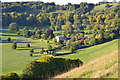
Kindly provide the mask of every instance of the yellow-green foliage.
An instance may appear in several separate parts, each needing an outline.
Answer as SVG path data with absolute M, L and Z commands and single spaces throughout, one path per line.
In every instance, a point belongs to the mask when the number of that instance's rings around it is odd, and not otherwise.
M 13 72 L 6 74 L 2 74 L 0 75 L 2 78 L 2 80 L 10 80 L 14 79 L 19 80 L 20 78 L 17 73 Z
M 40 59 L 35 61 L 33 61 L 27 65 L 27 67 L 23 70 L 23 74 L 20 76 L 23 78 L 49 78 L 59 74 L 67 71 L 73 68 L 81 66 L 82 63 L 83 65 L 83 62 L 78 59 L 71 59 L 59 57 L 49 56 L 45 56 Z

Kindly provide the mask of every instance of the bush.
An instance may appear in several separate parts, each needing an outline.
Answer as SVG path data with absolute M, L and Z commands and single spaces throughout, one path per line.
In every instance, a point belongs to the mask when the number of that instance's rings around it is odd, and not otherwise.
M 18 43 L 14 42 L 12 48 L 15 49 L 17 48 L 17 44 Z
M 11 38 L 8 38 L 7 41 L 11 41 Z
M 49 43 L 49 40 L 47 40 L 46 43 Z
M 33 54 L 30 54 L 30 56 L 33 56 Z
M 46 51 L 42 49 L 40 52 L 40 54 L 42 54 Z
M 32 53 L 34 53 L 34 50 L 32 49 L 29 51 Z
M 29 42 L 27 45 L 28 49 L 30 46 Z
M 16 34 L 20 36 L 21 33 L 19 32 Z
M 23 74 L 21 75 L 23 79 L 24 78 L 50 78 L 56 75 L 60 74 L 69 70 L 73 68 L 81 66 L 83 63 L 83 62 L 78 59 L 71 59 L 58 57 L 50 56 L 45 56 L 43 57 L 42 57 L 38 60 L 33 61 L 27 65 L 27 67 L 23 70 Z
M 20 80 L 20 78 L 17 73 L 12 72 L 7 74 L 1 75 L 0 76 L 2 76 L 2 80 Z

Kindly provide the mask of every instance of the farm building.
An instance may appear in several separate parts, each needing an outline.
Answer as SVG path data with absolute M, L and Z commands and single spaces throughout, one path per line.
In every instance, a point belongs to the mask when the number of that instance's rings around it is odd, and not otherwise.
M 65 41 L 69 40 L 65 37 L 61 35 L 55 37 L 57 40 L 58 43 L 60 40 Z

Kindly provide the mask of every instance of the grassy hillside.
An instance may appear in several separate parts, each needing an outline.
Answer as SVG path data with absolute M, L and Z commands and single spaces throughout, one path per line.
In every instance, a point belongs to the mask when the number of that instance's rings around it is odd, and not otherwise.
M 114 51 L 117 51 L 118 49 L 118 40 L 119 39 L 115 40 L 105 43 L 91 47 L 77 50 L 74 54 L 66 55 L 64 55 L 64 57 L 73 58 L 77 58 L 81 59 L 84 63 L 87 63 L 93 60 L 103 56 L 107 54 L 110 55 L 108 54 Z
M 33 48 L 35 51 L 35 53 L 38 53 L 42 47 L 46 48 L 47 47 L 47 43 L 45 42 L 46 41 L 42 42 L 38 39 L 39 40 L 33 40 L 30 38 L 25 38 L 21 36 L 17 36 L 16 34 L 12 33 L 11 34 L 8 30 L 4 29 L 3 35 L 2 52 L 2 59 L 3 65 L 2 63 L 3 69 L 3 73 L 14 72 L 21 73 L 23 69 L 26 65 L 26 64 L 32 60 L 39 58 L 41 55 L 34 57 L 30 57 L 29 54 L 30 54 L 29 50 Z M 117 50 L 117 41 L 119 40 L 113 40 L 113 41 L 98 45 L 88 48 L 77 50 L 76 53 L 68 55 L 63 56 L 65 57 L 72 58 L 79 58 L 85 63 L 86 63 L 96 58 L 100 58 L 98 57 L 111 53 L 113 51 Z M 17 41 L 18 42 L 18 46 L 17 50 L 13 50 L 12 47 L 12 43 L 10 42 L 4 41 L 9 37 L 11 37 L 13 41 Z M 27 48 L 26 45 L 28 43 L 32 44 L 31 45 L 31 48 Z M 53 43 L 52 46 L 55 46 Z
M 103 4 L 101 5 L 95 6 L 93 10 L 103 10 L 108 8 L 105 8 L 105 5 L 107 4 Z M 113 3 L 109 4 L 113 6 L 109 8 L 113 8 L 119 4 L 117 3 Z
M 101 57 L 98 59 L 94 60 L 89 63 L 82 66 L 83 67 L 76 68 L 68 72 L 61 75 L 54 77 L 57 78 L 118 78 L 118 51 L 114 51 L 114 52 L 108 54 L 110 55 L 106 55 L 102 57 Z

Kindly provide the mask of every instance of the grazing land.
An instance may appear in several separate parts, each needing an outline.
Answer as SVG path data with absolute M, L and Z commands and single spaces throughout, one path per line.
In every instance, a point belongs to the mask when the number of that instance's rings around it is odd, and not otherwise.
M 2 54 L 3 62 L 3 73 L 14 72 L 21 73 L 23 69 L 26 65 L 26 63 L 28 63 L 32 60 L 37 59 L 41 56 L 40 54 L 35 57 L 31 57 L 29 56 L 30 52 L 28 51 L 32 48 L 33 50 L 34 48 L 36 53 L 40 53 L 39 52 L 42 47 L 46 48 L 47 43 L 45 42 L 46 41 L 42 42 L 39 40 L 34 40 L 30 38 L 25 38 L 21 36 L 17 36 L 16 34 L 12 33 L 7 33 L 10 30 L 4 29 L 6 33 L 3 33 L 2 34 L 3 40 L 5 40 L 9 37 L 12 37 L 10 38 L 16 41 L 18 41 L 18 46 L 17 50 L 12 49 L 12 41 L 11 43 L 7 42 L 3 42 L 2 45 L 2 53 L 3 53 L 5 54 Z M 118 41 L 117 39 L 103 44 L 98 45 L 83 49 L 76 50 L 75 53 L 67 55 L 62 56 L 64 57 L 73 58 L 77 58 L 81 59 L 84 63 L 87 63 L 93 60 L 103 56 L 107 54 L 108 55 L 112 52 L 117 50 L 118 48 L 117 43 L 118 45 Z M 26 47 L 27 43 L 30 43 L 31 44 L 31 48 L 29 48 Z M 57 46 L 55 45 L 51 44 L 54 46 Z

